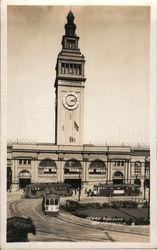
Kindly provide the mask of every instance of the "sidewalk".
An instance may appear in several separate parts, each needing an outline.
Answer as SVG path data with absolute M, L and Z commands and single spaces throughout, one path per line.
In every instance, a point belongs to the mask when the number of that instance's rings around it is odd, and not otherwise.
M 80 197 L 80 203 L 97 203 L 95 202 L 102 203 L 107 203 L 112 200 L 121 200 L 123 201 L 128 200 L 132 200 L 132 196 L 124 196 L 126 197 L 120 196 L 111 197 L 99 196 L 91 196 L 87 197 L 86 194 L 82 193 Z M 78 194 L 73 194 L 72 196 L 68 197 L 61 197 L 61 203 L 62 201 L 64 202 L 69 199 L 71 200 L 78 201 L 79 197 Z M 140 196 L 136 196 L 136 199 L 141 199 L 141 197 Z M 135 199 L 134 197 L 133 201 Z
M 12 201 L 20 198 L 23 194 L 23 190 L 19 190 L 21 191 L 17 191 L 7 192 L 7 201 Z

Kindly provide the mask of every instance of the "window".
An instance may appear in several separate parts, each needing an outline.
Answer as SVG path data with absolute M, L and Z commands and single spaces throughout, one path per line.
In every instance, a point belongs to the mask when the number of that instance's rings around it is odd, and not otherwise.
M 31 163 L 31 160 L 29 158 L 28 160 L 28 165 L 32 164 Z
M 73 49 L 75 48 L 75 40 L 69 39 L 67 40 L 68 44 L 68 48 Z
M 22 164 L 27 165 L 27 164 L 30 165 L 31 163 L 31 159 L 19 159 L 19 165 L 24 165 Z
M 50 205 L 54 205 L 54 200 L 52 199 L 50 199 Z
M 75 174 L 79 175 L 81 172 L 82 167 L 81 166 L 80 162 L 74 159 L 72 160 L 70 160 L 65 163 L 64 172 L 64 174 Z
M 45 159 L 40 162 L 38 170 L 39 174 L 55 174 L 57 173 L 57 169 L 56 164 L 53 160 L 49 159 Z
M 55 205 L 58 205 L 58 199 L 55 199 Z
M 121 166 L 124 166 L 124 161 L 121 161 Z
M 125 161 L 123 160 L 124 161 L 117 160 L 119 161 L 113 161 L 113 166 L 119 166 L 117 167 L 124 166 L 125 166 Z
M 141 162 L 137 161 L 136 163 L 135 161 L 134 170 L 134 174 L 137 175 L 141 175 Z
M 146 175 L 149 175 L 150 173 L 150 163 L 151 162 L 147 161 L 145 163 L 145 171 Z
M 71 137 L 69 137 L 69 142 L 75 142 L 77 140 L 75 138 Z
M 46 199 L 46 203 L 45 201 L 46 205 L 49 205 L 49 199 Z
M 22 159 L 19 159 L 19 163 L 21 166 L 22 162 Z
M 89 169 L 89 174 L 101 174 L 106 175 L 106 166 L 103 161 L 99 160 L 94 160 L 96 161 L 91 162 Z

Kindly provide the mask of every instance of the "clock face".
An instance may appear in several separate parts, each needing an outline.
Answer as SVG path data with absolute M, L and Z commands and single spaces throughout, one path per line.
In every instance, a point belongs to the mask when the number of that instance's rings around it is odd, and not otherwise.
M 63 98 L 63 103 L 64 107 L 70 110 L 76 109 L 77 108 L 79 104 L 79 100 L 76 94 L 72 92 L 68 92 Z

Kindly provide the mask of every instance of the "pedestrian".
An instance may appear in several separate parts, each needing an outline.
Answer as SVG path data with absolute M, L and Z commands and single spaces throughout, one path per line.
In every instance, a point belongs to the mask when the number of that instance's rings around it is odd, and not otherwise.
M 87 197 L 89 197 L 89 190 L 87 190 Z

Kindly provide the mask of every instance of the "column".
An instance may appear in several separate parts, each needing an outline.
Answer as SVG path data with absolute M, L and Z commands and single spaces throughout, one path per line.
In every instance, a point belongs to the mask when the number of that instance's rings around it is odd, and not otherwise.
M 89 167 L 90 163 L 91 162 L 87 161 L 85 163 L 85 179 L 86 177 L 85 181 L 88 182 L 89 182 Z
M 63 182 L 64 182 L 64 161 L 60 161 L 60 181 Z
M 39 182 L 39 178 L 38 167 L 39 164 L 37 163 L 39 163 L 37 158 L 34 158 L 33 161 L 34 177 L 34 178 L 35 179 L 30 181 L 33 182 L 34 181 L 35 183 Z
M 12 175 L 13 173 L 12 182 L 12 191 L 16 191 L 19 186 L 18 171 L 18 166 L 17 168 L 18 162 L 18 160 L 14 158 L 13 159 L 13 166 L 12 171 L 13 169 Z
M 141 179 L 141 186 L 140 190 L 141 192 L 142 198 L 145 198 L 146 197 L 146 194 L 144 194 L 144 179 Z M 144 196 L 145 196 L 145 197 L 144 197 Z
M 81 178 L 84 183 L 86 180 L 86 162 L 84 160 L 82 163 L 82 176 L 81 177 L 83 178 Z
M 82 63 L 81 66 L 81 73 L 84 77 L 84 63 Z
M 61 62 L 59 62 L 58 65 L 58 69 L 59 73 L 62 73 L 61 64 Z
M 76 64 L 76 75 L 78 75 L 78 64 Z
M 112 179 L 112 168 L 111 170 L 112 166 L 112 162 L 110 160 L 109 162 L 109 170 L 108 179 L 111 183 Z
M 72 74 L 74 74 L 74 64 L 72 62 Z
M 61 161 L 59 160 L 55 162 L 57 167 L 57 182 L 61 182 L 61 169 L 60 165 Z
M 19 182 L 18 177 L 18 161 L 19 160 L 15 159 L 15 182 L 18 183 Z

